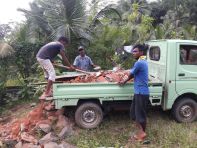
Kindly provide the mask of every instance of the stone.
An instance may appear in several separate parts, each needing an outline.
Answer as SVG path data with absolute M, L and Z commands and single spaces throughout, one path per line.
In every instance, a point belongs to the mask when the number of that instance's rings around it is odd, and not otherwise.
M 50 142 L 55 142 L 60 139 L 53 133 L 51 132 L 49 133 L 39 140 L 39 144 L 42 144 L 40 145 Z
M 69 119 L 67 118 L 63 115 L 59 115 L 58 118 L 58 120 L 56 126 L 58 128 L 62 128 L 70 126 L 69 125 Z
M 60 148 L 60 147 L 57 143 L 53 142 L 49 142 L 49 143 L 44 144 L 44 148 Z
M 31 102 L 30 107 L 35 107 L 36 105 L 36 103 L 32 103 Z
M 70 127 L 64 127 L 58 135 L 59 138 L 62 139 L 63 139 L 68 136 L 72 134 L 72 128 Z
M 17 141 L 15 140 L 6 140 L 2 142 L 2 146 L 3 145 L 2 147 L 8 148 L 6 147 L 10 148 L 13 148 L 17 143 Z
M 58 146 L 61 148 L 77 148 L 77 147 L 70 144 L 64 141 Z
M 19 142 L 15 145 L 15 148 L 22 148 L 22 144 L 23 145 L 21 141 Z
M 3 146 L 3 142 L 1 140 L 0 142 L 0 147 L 2 147 Z
M 46 111 L 50 111 L 55 110 L 55 105 L 51 103 L 49 104 L 47 104 L 44 108 Z
M 62 108 L 60 109 L 55 112 L 56 116 L 63 115 L 65 111 L 65 110 L 66 109 Z
M 4 121 L 4 119 L 2 118 L 0 118 L 0 122 Z
M 40 148 L 42 147 L 38 145 L 34 145 L 30 143 L 26 143 L 22 145 L 22 148 Z
M 54 116 L 48 116 L 48 120 L 52 121 L 50 122 L 55 122 L 58 118 Z
M 48 124 L 39 124 L 38 127 L 40 129 L 46 133 L 49 133 L 51 131 L 52 127 Z
M 22 132 L 21 135 L 21 139 L 27 142 L 34 143 L 32 144 L 37 144 L 38 142 L 38 140 L 36 139 L 31 135 L 26 132 Z

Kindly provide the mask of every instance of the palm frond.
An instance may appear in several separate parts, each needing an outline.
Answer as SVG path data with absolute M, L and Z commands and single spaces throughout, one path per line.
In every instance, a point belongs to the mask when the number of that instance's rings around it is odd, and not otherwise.
M 114 5 L 109 5 L 99 11 L 94 18 L 91 24 L 91 25 L 95 26 L 98 22 L 99 19 L 107 17 L 106 18 L 112 19 L 110 20 L 116 19 L 121 20 L 122 18 L 120 13 L 115 7 L 114 9 Z
M 4 58 L 14 53 L 14 50 L 9 44 L 5 43 L 0 43 L 0 58 Z

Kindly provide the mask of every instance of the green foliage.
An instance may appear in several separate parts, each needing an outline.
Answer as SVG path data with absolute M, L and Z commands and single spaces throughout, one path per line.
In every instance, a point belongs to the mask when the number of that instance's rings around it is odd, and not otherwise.
M 34 88 L 33 87 L 28 85 L 29 84 L 24 83 L 22 86 L 22 89 L 16 94 L 18 94 L 18 98 L 23 99 L 27 99 L 27 100 L 31 98 L 29 97 L 32 97 L 34 93 Z
M 113 56 L 116 48 L 121 47 L 125 40 L 124 32 L 122 32 L 120 27 L 116 26 L 114 26 L 104 25 L 104 26 L 96 28 L 95 30 L 94 39 L 88 48 L 87 51 L 94 61 L 96 61 L 95 64 L 101 65 L 102 69 L 112 69 L 111 57 L 112 58 Z
M 130 68 L 133 62 L 133 58 L 129 58 L 124 62 L 120 60 L 123 58 L 115 56 L 115 49 L 119 48 L 123 48 L 123 45 L 132 45 L 138 43 L 142 43 L 147 40 L 150 39 L 150 35 L 152 31 L 152 26 L 153 18 L 150 17 L 141 13 L 140 10 L 140 5 L 134 2 L 131 6 L 132 12 L 126 16 L 124 13 L 124 22 L 126 22 L 121 25 L 118 25 L 111 23 L 110 19 L 106 18 L 100 19 L 100 22 L 102 22 L 102 25 L 99 25 L 94 28 L 93 33 L 94 31 L 93 38 L 92 42 L 88 50 L 89 53 L 97 63 L 95 64 L 99 64 L 104 69 L 112 69 L 112 61 L 119 65 L 120 64 L 125 67 L 123 68 Z
M 12 74 L 8 72 L 10 71 L 10 65 L 12 61 L 10 60 L 11 56 L 9 53 L 5 58 L 5 56 L 4 54 L 2 58 L 0 54 L 0 103 L 1 105 L 5 103 L 6 99 L 6 82 L 10 77 L 11 79 L 11 76 Z M 9 73 L 9 76 L 8 74 Z
M 23 79 L 25 79 L 31 76 L 31 74 L 37 73 L 36 72 L 37 67 L 34 67 L 35 62 L 36 64 L 36 60 L 35 56 L 37 52 L 41 46 L 44 44 L 37 42 L 39 43 L 34 44 L 29 42 L 15 42 L 17 43 L 13 43 L 12 45 L 15 50 L 14 56 L 13 56 L 15 63 L 20 75 Z

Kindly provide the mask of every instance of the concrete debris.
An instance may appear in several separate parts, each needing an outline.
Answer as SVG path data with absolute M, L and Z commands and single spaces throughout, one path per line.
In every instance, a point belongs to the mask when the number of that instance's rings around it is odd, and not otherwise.
M 61 147 L 59 148 L 77 148 L 77 147 L 72 145 L 68 143 L 63 141 L 59 146 Z
M 55 142 L 60 139 L 55 135 L 56 134 L 51 132 L 49 133 L 39 140 L 39 144 L 43 145 L 44 144 L 50 142 Z
M 53 142 L 49 142 L 49 143 L 44 144 L 44 148 L 60 148 L 60 147 L 57 143 Z
M 22 145 L 22 148 L 40 148 L 42 147 L 38 145 L 34 145 L 30 143 L 26 143 Z
M 51 131 L 52 127 L 48 124 L 39 124 L 38 127 L 40 129 L 46 133 L 49 133 Z
M 32 103 L 31 102 L 30 107 L 32 107 L 32 108 L 36 106 L 36 103 Z
M 22 148 L 23 144 L 21 141 L 19 142 L 15 145 L 15 148 Z
M 22 132 L 21 135 L 21 140 L 31 143 L 36 144 L 38 144 L 38 140 L 34 138 L 35 137 L 25 132 Z
M 62 129 L 62 128 L 70 126 L 70 123 L 68 118 L 63 115 L 59 115 L 58 118 L 58 120 L 56 126 L 57 128 Z
M 90 74 L 92 75 L 82 75 L 70 80 L 64 79 L 66 80 L 60 79 L 62 80 L 56 80 L 59 81 L 67 83 L 89 83 L 102 82 L 106 83 L 111 82 L 118 82 L 123 79 L 126 79 L 128 77 L 129 73 L 129 71 L 127 70 L 120 70 L 115 72 L 111 71 L 103 71 L 92 73 Z
M 62 139 L 63 139 L 68 136 L 72 135 L 72 131 L 73 132 L 71 127 L 64 127 L 58 135 L 59 138 Z

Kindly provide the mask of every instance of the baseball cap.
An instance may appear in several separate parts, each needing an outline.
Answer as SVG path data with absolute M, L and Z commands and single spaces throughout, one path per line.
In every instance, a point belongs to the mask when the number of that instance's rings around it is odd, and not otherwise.
M 79 45 L 78 50 L 85 49 L 84 46 L 80 46 Z

